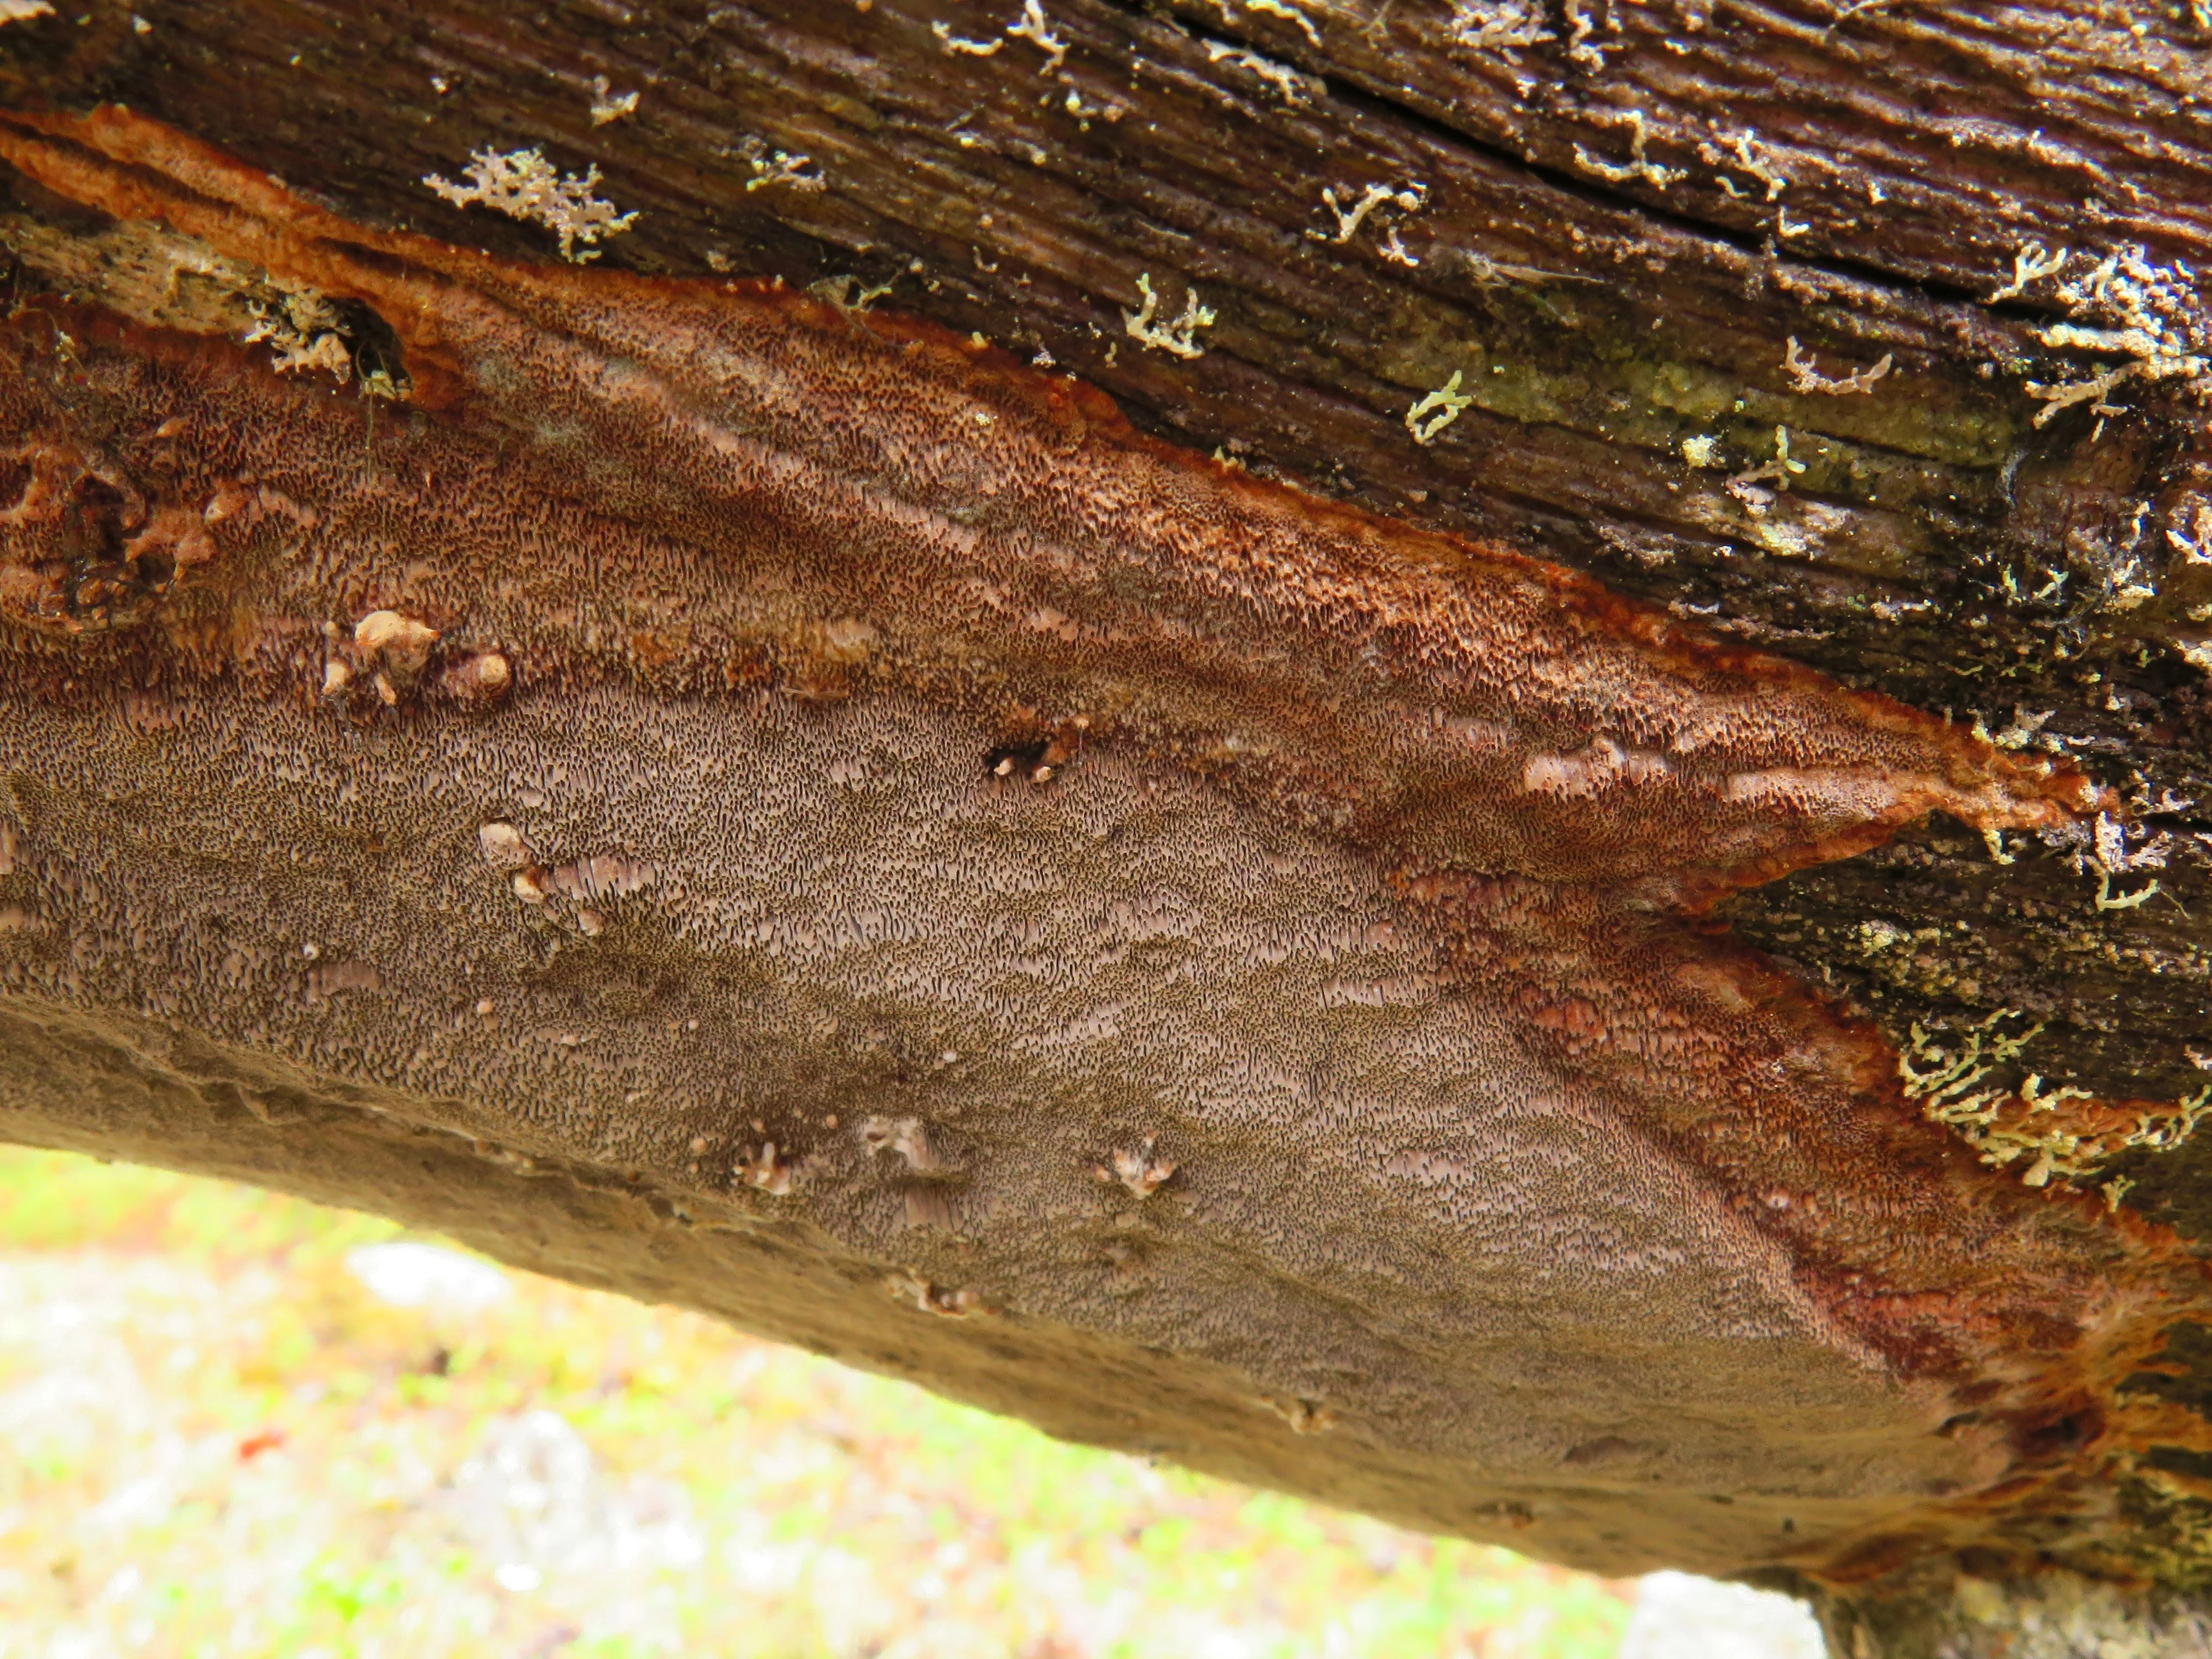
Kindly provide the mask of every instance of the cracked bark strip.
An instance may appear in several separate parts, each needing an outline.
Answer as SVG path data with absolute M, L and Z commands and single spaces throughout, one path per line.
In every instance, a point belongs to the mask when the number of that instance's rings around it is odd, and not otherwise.
M 1134 435 L 1102 397 L 915 324 L 761 288 L 528 267 L 348 222 L 160 125 L 118 112 L 0 121 L 0 157 L 77 215 L 64 239 L 77 302 L 39 301 L 9 323 L 1 404 L 17 489 L 4 543 L 7 911 L 0 984 L 28 1020 L 173 1029 L 416 1121 L 548 1159 L 634 1170 L 661 1192 L 857 1267 L 854 1293 L 969 1329 L 1156 1353 L 1247 1392 L 1192 1416 L 1176 1455 L 1437 1528 L 1497 1535 L 1589 1565 L 1791 1563 L 1841 1577 L 1987 1538 L 2024 1514 L 2067 1516 L 2083 1552 L 2125 1547 L 2100 1485 L 2149 1438 L 2195 1446 L 2199 1420 L 2116 1392 L 2203 1291 L 2166 1238 L 2081 1194 L 2039 1195 L 1984 1169 L 1899 1097 L 1893 1051 L 1686 914 L 1735 888 L 1864 848 L 1937 806 L 1981 829 L 2066 827 L 2101 800 L 2082 778 L 1797 667 L 1705 640 L 1573 574 L 1289 491 Z M 318 295 L 415 402 L 354 401 L 229 339 L 232 282 Z M 1103 1149 L 1139 1146 L 1174 1176 L 1146 1194 L 1095 1177 Z

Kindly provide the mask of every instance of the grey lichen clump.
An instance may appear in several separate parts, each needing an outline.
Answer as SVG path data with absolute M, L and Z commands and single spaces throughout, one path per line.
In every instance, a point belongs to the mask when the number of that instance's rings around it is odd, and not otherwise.
M 1930 1120 L 1956 1130 L 1992 1167 L 2003 1168 L 2026 1159 L 2021 1179 L 2027 1187 L 2097 1176 L 2119 1154 L 2139 1148 L 2166 1152 L 2185 1143 L 2212 1109 L 2212 1084 L 2161 1110 L 2136 1110 L 2118 1124 L 2084 1122 L 2077 1103 L 2094 1100 L 2087 1091 L 2069 1085 L 2047 1085 L 2039 1075 L 2030 1073 L 2014 1090 L 1989 1081 L 1999 1068 L 2017 1059 L 2045 1027 L 2040 1022 L 2012 1034 L 2000 1028 L 2019 1018 L 2016 1011 L 2001 1010 L 1966 1030 L 1948 1048 L 1916 1024 L 1897 1066 L 1908 1096 L 1920 1102 Z M 2103 1183 L 2108 1206 L 2116 1207 L 2133 1182 L 2124 1176 Z
M 2098 258 L 2030 241 L 2016 254 L 2013 277 L 1989 296 L 1993 301 L 2045 291 L 2066 307 L 2071 320 L 2048 325 L 2038 332 L 2043 344 L 2057 349 L 2121 357 L 2121 362 L 2069 381 L 2027 383 L 2027 392 L 2044 404 L 2033 422 L 2039 428 L 2069 407 L 2090 403 L 2100 434 L 2106 420 L 2125 410 L 2111 403 L 2112 393 L 2132 380 L 2148 382 L 2178 380 L 2201 388 L 2212 362 L 2212 328 L 2192 270 L 2186 264 L 2154 265 L 2141 246 L 2124 245 Z
M 2067 835 L 2001 837 L 1996 845 L 1941 819 L 1850 862 L 1805 872 L 1728 902 L 1723 912 L 1747 937 L 1794 962 L 1845 1005 L 1877 1020 L 1914 1074 L 1938 1073 L 1984 1043 L 1966 1067 L 1990 1066 L 1964 1094 L 1996 1093 L 1964 1108 L 1978 1119 L 1991 1111 L 2029 1138 L 2060 1135 L 2052 1166 L 2024 1149 L 2007 1167 L 2087 1182 L 2164 1218 L 2202 1177 L 2202 1146 L 2156 1133 L 2161 1124 L 2185 1125 L 2200 1105 L 2212 1056 L 2203 1037 L 2203 1010 L 2212 990 L 2212 957 L 2194 927 L 2206 893 L 2208 848 L 2181 828 L 2131 836 L 2117 815 L 2103 814 Z M 2021 743 L 2044 717 L 2032 710 L 1997 736 Z M 1999 1057 L 1994 1049 L 2034 1030 L 2027 1051 Z M 2082 1167 L 2067 1169 L 2069 1136 L 2080 1136 Z M 2023 1091 L 2033 1086 L 2046 1109 L 2034 1109 Z
M 622 212 L 596 195 L 601 175 L 594 165 L 580 175 L 562 173 L 546 160 L 541 148 L 501 152 L 487 149 L 475 151 L 460 185 L 433 173 L 421 181 L 444 199 L 459 207 L 480 204 L 507 216 L 551 229 L 558 238 L 562 258 L 582 264 L 598 257 L 597 242 L 630 229 L 640 216 L 635 211 Z

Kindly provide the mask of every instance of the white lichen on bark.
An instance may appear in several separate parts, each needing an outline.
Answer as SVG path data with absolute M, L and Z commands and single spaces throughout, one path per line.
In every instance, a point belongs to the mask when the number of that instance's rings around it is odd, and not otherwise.
M 547 161 L 540 148 L 502 153 L 487 149 L 472 152 L 471 163 L 458 185 L 437 174 L 425 175 L 421 181 L 447 202 L 461 208 L 479 204 L 508 216 L 551 229 L 559 239 L 562 258 L 580 264 L 597 257 L 596 242 L 629 230 L 640 215 L 621 211 L 596 195 L 601 175 L 595 164 L 580 175 L 562 173 Z

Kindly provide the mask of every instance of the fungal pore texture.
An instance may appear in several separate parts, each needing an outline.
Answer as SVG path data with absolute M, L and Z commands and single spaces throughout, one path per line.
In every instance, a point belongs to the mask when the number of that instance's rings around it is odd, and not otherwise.
M 2096 792 L 2050 762 L 1730 645 L 1516 553 L 1325 503 L 1140 436 L 1101 395 L 908 320 L 775 288 L 519 264 L 355 224 L 135 115 L 0 117 L 0 159 L 178 261 L 234 260 L 377 331 L 428 391 L 395 422 L 238 342 L 235 307 L 196 321 L 98 261 L 38 253 L 68 276 L 0 326 L 0 1109 L 57 1122 L 87 1109 L 317 1165 L 330 1191 L 461 1194 L 495 1242 L 1119 1444 L 1620 1571 L 1662 1557 L 1712 1572 L 1837 1559 L 1942 1525 L 1962 1506 L 2060 1504 L 2016 1427 L 2141 1365 L 2161 1317 L 2197 1290 L 2039 1150 L 1993 1170 L 1974 1060 L 1955 1042 L 1908 1057 L 1696 916 L 1728 890 L 1861 849 L 1938 807 L 1983 831 L 2091 830 Z M 484 155 L 448 196 L 548 224 L 573 255 L 630 222 L 529 151 Z M 1206 308 L 1165 321 L 1146 282 L 1132 336 L 1193 358 Z M 1590 1478 L 1599 1442 L 1652 1448 L 1653 1478 Z M 1413 420 L 1423 442 L 1467 401 L 1455 375 Z M 1782 434 L 1743 489 L 1786 486 L 1796 467 Z M 1050 54 L 1061 41 L 1032 5 L 1019 38 Z

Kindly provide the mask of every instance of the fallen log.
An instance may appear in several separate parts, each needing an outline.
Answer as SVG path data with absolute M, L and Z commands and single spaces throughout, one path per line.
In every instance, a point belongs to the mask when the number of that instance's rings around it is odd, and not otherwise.
M 59 15 L 27 0 L 0 30 L 1 240 L 14 261 L 0 552 L 0 1133 L 248 1178 L 431 1224 L 511 1261 L 690 1306 L 1088 1438 L 1597 1568 L 1764 1575 L 1824 1597 L 1843 1652 L 2036 1651 L 2035 1640 L 2201 1642 L 2203 1231 L 2203 677 L 2212 659 L 2202 489 L 2200 20 L 1869 6 L 1034 6 L 386 8 L 184 3 Z

